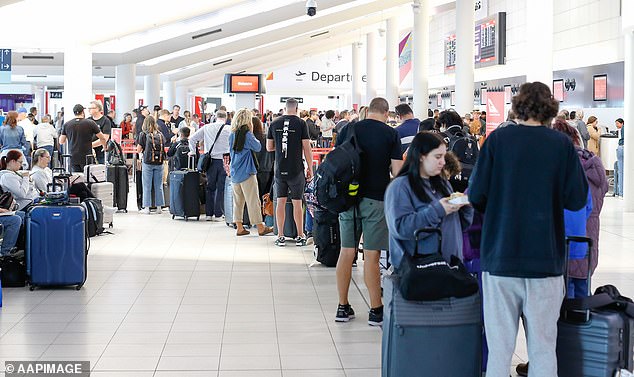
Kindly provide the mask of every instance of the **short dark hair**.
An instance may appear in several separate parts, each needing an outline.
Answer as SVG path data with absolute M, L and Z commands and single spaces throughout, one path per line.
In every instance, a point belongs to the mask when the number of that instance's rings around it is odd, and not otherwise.
M 434 112 L 430 109 L 428 109 L 428 117 L 431 118 L 433 117 Z
M 178 105 L 173 105 L 173 109 L 178 108 L 180 111 L 181 107 Z
M 375 97 L 377 98 L 372 99 L 368 107 L 368 113 L 378 113 L 383 114 L 389 111 L 389 105 L 388 101 L 384 98 L 380 97 Z
M 624 124 L 624 120 L 622 118 L 618 118 L 617 120 L 616 118 L 616 122 L 618 122 L 622 124 Z
M 413 114 L 413 112 L 411 108 L 408 104 L 402 103 L 404 104 L 400 104 L 395 107 L 395 111 L 398 116 L 402 116 L 410 114 Z
M 446 110 L 439 113 L 438 122 L 446 127 L 450 127 L 456 125 L 462 126 L 463 122 L 461 116 L 454 110 Z
M 189 127 L 187 126 L 181 126 L 179 129 L 181 136 L 188 138 L 190 135 L 191 131 Z
M 519 94 L 512 98 L 512 109 L 517 115 L 520 120 L 525 120 L 532 119 L 543 124 L 548 124 L 557 115 L 559 107 L 559 101 L 553 98 L 550 88 L 546 84 L 539 82 L 533 82 L 521 85 Z
M 329 119 L 333 119 L 335 115 L 335 111 L 331 110 L 327 110 L 325 114 L 326 118 Z

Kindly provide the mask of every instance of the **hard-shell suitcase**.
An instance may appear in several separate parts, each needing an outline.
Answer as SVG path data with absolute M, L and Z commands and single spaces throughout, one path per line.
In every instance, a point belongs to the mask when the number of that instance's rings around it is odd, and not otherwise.
M 110 228 L 113 226 L 114 200 L 114 186 L 112 182 L 102 182 L 100 183 L 94 183 L 89 186 L 91 191 L 97 199 L 101 201 L 104 209 L 103 222 L 104 224 L 108 224 Z
M 86 280 L 87 268 L 86 249 L 85 211 L 83 207 L 78 205 L 52 206 L 39 205 L 31 208 L 26 215 L 26 258 L 27 272 L 31 290 L 38 286 L 59 286 L 76 285 L 78 290 L 82 287 Z
M 633 351 L 634 343 L 634 319 L 629 317 L 626 313 L 608 309 L 597 309 L 581 311 L 568 310 L 569 306 L 575 300 L 565 299 L 562 308 L 562 314 L 558 322 L 557 352 L 558 368 L 558 377 L 610 377 L 619 376 L 618 372 L 622 370 L 633 371 L 634 367 Z M 569 255 L 569 246 L 571 242 L 585 242 L 589 244 L 588 250 L 592 249 L 592 240 L 585 237 L 567 237 L 566 242 L 566 255 Z M 591 268 L 588 268 L 588 293 L 590 293 L 591 279 Z M 591 258 L 587 257 L 588 265 L 591 265 Z
M 235 228 L 236 226 L 233 215 L 234 211 L 233 198 L 233 189 L 231 179 L 230 177 L 227 177 L 225 181 L 224 200 L 224 207 L 225 221 L 228 226 Z M 243 227 L 250 227 L 250 222 L 246 205 L 245 206 L 243 218 Z
M 198 221 L 200 217 L 200 203 L 199 196 L 200 174 L 197 170 L 190 169 L 174 171 L 169 173 L 170 198 L 169 207 L 173 219 L 176 217 L 184 217 L 186 221 L 191 217 L 195 217 Z M 193 164 L 193 158 L 190 158 L 190 164 Z
M 88 184 L 103 182 L 107 182 L 106 171 L 106 164 L 92 164 L 84 166 L 84 173 L 85 179 Z
M 397 275 L 387 275 L 384 280 L 384 315 L 382 345 L 382 377 L 419 377 L 423 376 L 444 377 L 481 377 L 481 333 L 482 329 L 481 300 L 479 293 L 463 298 L 449 298 L 432 301 L 408 301 L 403 298 L 398 288 L 399 280 Z
M 112 182 L 114 186 L 114 207 L 120 210 L 127 212 L 127 205 L 129 189 L 129 181 L 127 169 L 125 165 L 108 165 L 106 171 L 107 181 Z
M 341 243 L 339 226 L 338 215 L 327 210 L 316 208 L 314 214 L 314 222 L 313 237 L 316 253 L 316 257 L 317 261 L 329 267 L 335 267 L 338 260 L 341 248 Z

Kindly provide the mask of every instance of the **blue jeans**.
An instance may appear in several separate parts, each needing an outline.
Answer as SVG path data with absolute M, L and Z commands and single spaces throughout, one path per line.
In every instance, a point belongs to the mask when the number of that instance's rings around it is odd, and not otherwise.
M 223 160 L 217 159 L 212 159 L 206 174 L 207 181 L 206 192 L 206 197 L 205 208 L 206 216 L 212 216 L 221 217 L 224 212 L 224 197 L 225 183 L 227 176 L 224 169 Z
M 305 225 L 305 231 L 308 233 L 312 233 L 313 229 L 313 217 L 308 209 L 309 208 L 306 208 Z
M 0 223 L 4 228 L 2 244 L 0 250 L 0 255 L 4 256 L 9 254 L 11 250 L 16 244 L 21 226 L 23 221 L 24 216 L 24 212 L 17 211 L 15 215 L 0 216 Z
M 161 207 L 165 205 L 164 201 L 163 186 L 163 164 L 158 165 L 154 165 L 143 163 L 142 166 L 142 175 L 143 197 L 143 207 L 150 207 L 152 204 L 151 192 L 152 194 L 152 186 L 154 186 L 155 192 L 155 204 L 157 207 Z
M 567 298 L 580 298 L 588 296 L 588 283 L 587 279 L 569 278 Z
M 52 161 L 54 147 L 52 146 L 43 146 L 39 148 L 45 149 L 48 152 L 51 157 L 50 161 L 49 162 L 49 168 L 52 168 Z
M 617 149 L 617 161 L 615 169 L 615 186 L 614 191 L 616 196 L 623 196 L 623 185 L 624 163 L 624 147 L 620 144 Z

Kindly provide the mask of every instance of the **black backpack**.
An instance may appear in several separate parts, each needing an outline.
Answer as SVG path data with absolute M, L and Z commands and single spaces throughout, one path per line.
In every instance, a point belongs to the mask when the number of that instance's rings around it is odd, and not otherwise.
M 107 150 L 109 156 L 108 161 L 110 165 L 125 165 L 125 160 L 122 149 L 119 143 L 115 142 L 114 140 L 110 139 L 107 144 Z
M 324 208 L 335 213 L 340 213 L 345 211 L 357 204 L 359 200 L 359 181 L 361 165 L 361 150 L 359 146 L 354 125 L 348 125 L 351 136 L 339 146 L 332 150 L 326 157 L 317 170 L 315 180 L 315 188 L 318 203 Z
M 179 170 L 188 168 L 189 156 L 190 149 L 188 142 L 179 141 L 175 148 L 175 152 L 173 156 L 173 166 L 174 170 Z
M 94 198 L 88 198 L 83 201 L 83 205 L 86 210 L 87 217 L 86 224 L 86 231 L 89 237 L 93 237 L 103 233 L 104 232 L 103 221 L 103 206 L 101 200 Z
M 468 185 L 468 181 L 476 164 L 479 153 L 479 148 L 478 141 L 472 136 L 464 134 L 462 130 L 459 126 L 453 126 L 441 134 L 447 145 L 447 150 L 454 153 L 460 162 L 462 167 L 462 171 L 460 175 L 450 178 L 450 182 L 455 191 L 464 192 Z

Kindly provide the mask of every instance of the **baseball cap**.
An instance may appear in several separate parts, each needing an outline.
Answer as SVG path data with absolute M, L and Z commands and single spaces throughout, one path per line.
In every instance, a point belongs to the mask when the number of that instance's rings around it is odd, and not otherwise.
M 83 113 L 85 109 L 83 105 L 79 104 L 76 104 L 73 108 L 73 113 L 76 115 Z
M 27 113 L 27 112 L 26 108 L 22 107 L 20 107 L 17 111 L 18 115 L 20 113 Z
M 138 107 L 138 111 L 143 111 L 141 110 L 145 109 L 149 107 L 146 105 L 141 105 Z

